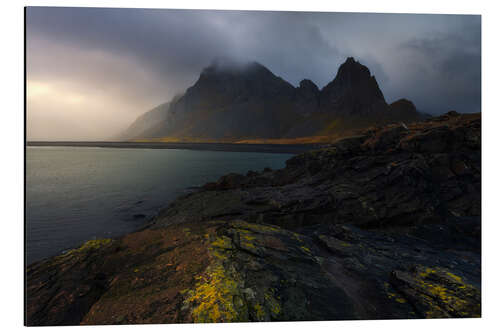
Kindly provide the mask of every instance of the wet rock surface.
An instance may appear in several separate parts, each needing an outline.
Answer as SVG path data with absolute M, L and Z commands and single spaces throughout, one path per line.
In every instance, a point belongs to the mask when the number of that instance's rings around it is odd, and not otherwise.
M 391 125 L 367 130 L 359 136 L 346 138 L 321 149 L 293 157 L 282 170 L 267 170 L 240 175 L 230 174 L 174 201 L 145 229 L 118 239 L 91 241 L 65 254 L 30 265 L 27 270 L 27 325 L 264 321 L 470 317 L 481 316 L 481 239 L 480 204 L 481 200 L 480 115 L 463 115 L 450 113 L 421 123 Z

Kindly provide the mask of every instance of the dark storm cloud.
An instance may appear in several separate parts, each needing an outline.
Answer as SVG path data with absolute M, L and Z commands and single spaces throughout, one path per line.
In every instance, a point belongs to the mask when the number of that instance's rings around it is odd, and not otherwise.
M 419 100 L 426 100 L 425 107 L 428 112 L 435 113 L 442 112 L 448 109 L 455 109 L 464 112 L 481 112 L 481 61 L 480 26 L 470 26 L 458 33 L 454 32 L 449 34 L 411 40 L 401 45 L 402 52 L 407 53 L 410 59 L 427 59 L 428 63 L 424 62 L 418 67 L 422 70 L 413 72 L 414 81 L 425 83 L 425 87 L 415 90 L 414 96 Z M 411 81 L 408 81 L 408 89 L 412 88 Z
M 107 133 L 119 131 L 144 111 L 169 99 L 195 82 L 201 70 L 217 57 L 227 57 L 243 61 L 258 61 L 296 86 L 304 77 L 313 80 L 320 88 L 333 79 L 339 66 L 347 56 L 353 56 L 369 67 L 377 79 L 388 102 L 403 97 L 412 99 L 421 111 L 438 113 L 453 109 L 463 112 L 480 111 L 480 18 L 476 16 L 274 12 L 206 11 L 29 7 L 27 14 L 28 111 L 28 136 L 43 138 L 105 138 Z M 66 116 L 69 128 L 77 121 L 79 130 L 65 132 L 50 127 L 48 119 L 58 118 L 58 129 Z

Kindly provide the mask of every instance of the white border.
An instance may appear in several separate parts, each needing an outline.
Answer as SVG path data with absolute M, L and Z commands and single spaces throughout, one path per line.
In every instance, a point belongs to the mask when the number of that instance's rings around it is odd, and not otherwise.
M 278 330 L 301 332 L 305 330 L 323 331 L 376 332 L 397 332 L 452 331 L 456 332 L 493 331 L 499 324 L 499 266 L 497 262 L 498 244 L 500 235 L 497 205 L 500 163 L 498 129 L 500 122 L 500 100 L 497 93 L 500 76 L 498 65 L 500 61 L 498 33 L 500 29 L 499 6 L 493 1 L 440 1 L 432 0 L 392 1 L 388 0 L 362 1 L 266 1 L 254 0 L 250 2 L 221 1 L 217 0 L 205 1 L 178 0 L 174 1 L 114 1 L 110 0 L 92 1 L 55 0 L 49 1 L 29 1 L 3 0 L 0 12 L 2 59 L 1 83 L 2 108 L 0 125 L 2 156 L 1 171 L 3 185 L 0 200 L 2 207 L 1 272 L 1 326 L 14 330 L 26 330 L 23 326 L 23 181 L 23 26 L 23 6 L 82 6 L 105 7 L 230 9 L 365 12 L 482 14 L 483 50 L 482 54 L 483 130 L 483 215 L 483 319 L 441 320 L 414 320 L 286 323 L 247 324 L 113 326 L 41 328 L 35 329 L 44 332 L 75 330 L 110 331 L 119 332 L 135 330 L 158 331 L 185 331 L 200 330 L 204 332 L 265 331 Z

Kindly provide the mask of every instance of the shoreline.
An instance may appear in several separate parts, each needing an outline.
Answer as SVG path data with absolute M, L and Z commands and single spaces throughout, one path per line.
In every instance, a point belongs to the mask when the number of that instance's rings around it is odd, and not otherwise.
M 448 114 L 428 121 L 407 126 L 390 125 L 363 136 L 345 138 L 324 149 L 292 157 L 284 169 L 253 172 L 246 175 L 228 174 L 188 195 L 178 197 L 139 230 L 117 238 L 94 239 L 62 255 L 37 262 L 26 268 L 26 326 L 223 322 L 452 318 L 481 317 L 481 145 L 481 118 Z M 454 196 L 445 195 L 450 189 L 457 190 Z
M 132 203 L 122 210 L 128 210 L 133 212 L 119 217 L 113 217 L 113 220 L 120 220 L 129 222 L 133 221 L 133 227 L 119 228 L 110 235 L 109 231 L 99 234 L 94 233 L 87 238 L 82 238 L 81 240 L 63 247 L 55 247 L 54 253 L 51 246 L 47 246 L 51 252 L 42 256 L 38 254 L 34 255 L 28 255 L 26 261 L 27 266 L 46 259 L 63 254 L 72 249 L 77 248 L 87 241 L 97 238 L 119 238 L 127 234 L 136 232 L 147 228 L 158 215 L 163 210 L 167 208 L 171 201 L 175 200 L 177 196 L 175 196 L 153 209 L 150 209 L 155 205 L 140 203 L 142 204 Z M 271 163 L 264 162 L 260 167 L 253 167 L 251 162 L 244 163 L 249 169 L 238 170 L 237 166 L 229 169 L 228 173 L 233 172 L 245 174 L 249 171 L 259 170 L 267 167 L 276 168 L 284 167 L 285 161 L 295 155 L 279 152 L 272 151 L 266 151 L 262 154 L 256 153 L 247 157 L 243 154 L 226 155 L 228 154 L 213 154 L 220 156 L 218 159 L 223 161 L 234 160 L 235 158 L 254 159 L 260 159 L 272 161 L 282 161 L 283 165 L 275 165 Z M 218 180 L 219 176 L 215 176 L 204 181 L 200 182 L 194 180 L 186 181 L 186 185 L 179 189 L 181 195 L 200 190 L 206 182 Z M 143 154 L 148 152 L 140 149 L 151 149 L 147 147 L 135 148 L 121 145 L 117 148 L 123 148 L 126 150 L 104 150 L 98 154 L 105 155 L 122 152 L 128 156 L 131 154 Z M 96 154 L 102 149 L 95 149 L 101 142 L 80 142 L 83 146 L 79 145 L 76 149 L 68 149 L 67 151 L 78 155 L 93 150 Z M 49 149 L 55 145 L 59 147 L 64 146 L 57 142 L 48 142 L 50 144 L 46 146 L 39 145 L 46 142 L 35 142 L 35 148 L 31 153 L 34 154 L 38 151 L 38 153 L 43 155 L 50 151 L 59 151 L 59 149 Z M 202 147 L 197 151 L 207 151 L 208 156 L 213 156 L 208 151 L 213 151 L 217 150 L 222 151 L 229 150 L 217 145 L 209 144 Z M 181 148 L 187 154 L 191 150 L 192 154 L 196 154 L 197 144 L 185 149 Z M 145 194 L 146 201 L 153 202 L 156 200 L 150 199 L 147 194 Z M 63 142 L 68 147 L 76 142 Z M 168 191 L 162 191 L 163 195 L 169 196 Z M 155 156 L 159 156 L 152 151 L 149 152 Z M 175 147 L 168 147 L 165 149 L 175 149 Z M 32 245 L 27 239 L 28 247 Z M 134 215 L 145 215 L 142 217 L 137 217 Z M 147 193 L 143 189 L 141 193 Z M 27 147 L 31 146 L 29 141 Z M 28 157 L 31 152 L 28 150 Z M 88 144 L 93 146 L 86 146 Z M 60 150 L 65 151 L 66 149 Z
M 238 152 L 280 153 L 281 154 L 298 154 L 323 147 L 326 144 L 255 144 L 221 143 L 174 143 L 152 142 L 121 142 L 99 141 L 26 141 L 26 147 L 85 147 L 108 148 L 123 148 L 156 149 L 181 149 L 194 150 L 215 151 Z

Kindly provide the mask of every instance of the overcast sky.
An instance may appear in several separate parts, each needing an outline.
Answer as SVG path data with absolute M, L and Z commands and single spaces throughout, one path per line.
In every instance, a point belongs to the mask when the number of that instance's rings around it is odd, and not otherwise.
M 481 106 L 481 16 L 437 15 L 229 11 L 164 10 L 28 7 L 26 18 L 27 68 L 27 134 L 29 140 L 90 140 L 107 139 L 128 126 L 137 116 L 182 92 L 196 81 L 201 70 L 218 57 L 228 57 L 244 61 L 258 61 L 277 75 L 295 85 L 305 78 L 311 79 L 321 88 L 334 78 L 339 66 L 349 55 L 369 67 L 389 103 L 403 97 L 412 100 L 420 111 L 437 114 L 454 109 L 460 112 L 480 112 Z

